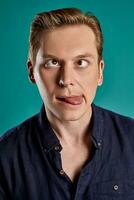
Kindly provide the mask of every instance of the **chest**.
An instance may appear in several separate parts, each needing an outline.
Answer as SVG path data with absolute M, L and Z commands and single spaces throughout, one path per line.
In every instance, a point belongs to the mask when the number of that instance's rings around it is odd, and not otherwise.
M 87 146 L 80 146 L 82 147 L 78 146 L 80 147 L 70 149 L 65 147 L 63 149 L 61 152 L 61 157 L 62 167 L 64 171 L 68 176 L 71 180 L 72 182 L 76 179 L 77 179 L 83 167 L 86 165 L 87 161 L 89 161 L 91 151 L 91 147 L 90 146 L 86 147 Z
M 133 159 L 124 158 L 124 153 L 121 153 L 119 157 L 117 157 L 117 151 L 115 155 L 115 153 L 111 152 L 108 157 L 106 155 L 106 151 L 96 150 L 94 157 L 90 164 L 79 180 L 77 191 L 75 193 L 75 200 L 89 199 L 94 200 L 111 200 L 115 199 L 122 200 L 134 200 L 134 164 Z M 13 189 L 11 195 L 13 200 L 22 199 L 36 200 L 39 199 L 54 200 L 71 199 L 72 192 L 70 192 L 69 184 L 65 176 L 62 177 L 60 173 L 57 175 L 53 169 L 52 164 L 48 158 L 48 155 L 44 153 L 44 156 L 39 159 L 41 157 L 31 157 L 31 154 L 26 154 L 24 161 L 23 158 L 20 154 L 17 160 L 15 157 L 14 166 L 11 170 L 11 175 L 8 174 L 9 179 L 10 177 L 9 185 L 11 183 Z M 73 180 L 78 176 L 82 168 L 85 164 L 91 152 L 84 148 L 78 148 L 76 151 L 71 149 L 65 149 L 61 151 L 62 166 L 67 175 Z M 21 161 L 22 164 L 20 169 L 15 160 Z M 133 153 L 129 152 L 129 156 L 133 157 Z M 16 174 L 13 180 L 12 178 L 12 174 Z M 55 153 L 53 158 L 60 153 Z M 21 193 L 23 196 L 19 197 Z M 103 159 L 107 157 L 107 160 Z M 58 155 L 57 159 L 60 157 Z

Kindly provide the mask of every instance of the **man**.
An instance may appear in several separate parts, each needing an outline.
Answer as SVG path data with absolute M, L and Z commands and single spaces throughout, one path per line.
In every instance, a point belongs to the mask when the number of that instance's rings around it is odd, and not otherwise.
M 134 199 L 134 163 L 133 159 L 134 147 L 134 120 L 101 108 L 96 106 L 92 103 L 96 92 L 97 87 L 101 85 L 103 81 L 103 76 L 104 62 L 102 56 L 102 51 L 103 39 L 100 25 L 96 17 L 91 14 L 84 14 L 80 10 L 73 8 L 67 8 L 38 14 L 32 23 L 30 35 L 30 46 L 28 64 L 29 79 L 36 84 L 44 103 L 40 113 L 27 120 L 20 125 L 7 132 L 1 139 L 0 146 L 0 200 L 8 199 L 19 200 L 27 199 L 32 200 L 108 200 L 112 199 L 125 200 L 130 200 Z

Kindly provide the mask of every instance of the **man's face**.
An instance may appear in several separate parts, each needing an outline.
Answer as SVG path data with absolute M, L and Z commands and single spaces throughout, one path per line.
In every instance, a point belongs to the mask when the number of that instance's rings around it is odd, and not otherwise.
M 103 65 L 103 60 L 98 65 L 98 57 L 94 33 L 88 26 L 84 25 L 72 25 L 58 28 L 51 31 L 45 32 L 42 35 L 41 41 L 41 45 L 36 57 L 36 61 L 34 66 L 29 66 L 29 71 L 33 68 L 33 75 L 44 103 L 47 112 L 60 120 L 71 121 L 78 120 L 91 112 L 91 104 L 94 98 L 96 91 L 98 85 L 101 85 L 102 81 Z M 63 86 L 58 83 L 62 81 L 65 85 Z

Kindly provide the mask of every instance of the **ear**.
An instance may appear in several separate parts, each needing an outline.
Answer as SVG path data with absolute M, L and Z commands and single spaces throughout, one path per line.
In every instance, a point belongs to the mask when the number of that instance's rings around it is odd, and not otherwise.
M 101 86 L 103 82 L 103 75 L 104 65 L 104 61 L 102 59 L 99 63 L 99 67 L 98 76 L 98 86 Z
M 28 75 L 30 82 L 35 83 L 36 83 L 34 76 L 33 64 L 32 64 L 31 60 L 28 60 L 27 63 Z

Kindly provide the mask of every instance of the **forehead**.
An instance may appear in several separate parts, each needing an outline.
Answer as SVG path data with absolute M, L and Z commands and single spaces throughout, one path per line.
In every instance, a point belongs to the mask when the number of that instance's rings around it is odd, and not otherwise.
M 48 31 L 44 31 L 42 34 L 41 40 L 41 44 L 40 48 L 42 52 L 50 54 L 55 54 L 60 57 L 69 56 L 74 55 L 74 56 L 81 53 L 88 52 L 91 54 L 91 53 L 97 56 L 97 52 L 96 41 L 95 35 L 91 28 L 86 25 L 67 25 Z

